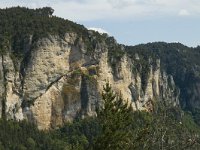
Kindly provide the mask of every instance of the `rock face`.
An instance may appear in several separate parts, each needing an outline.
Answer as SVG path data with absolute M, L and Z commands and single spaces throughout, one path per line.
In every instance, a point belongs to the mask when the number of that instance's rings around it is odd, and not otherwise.
M 4 83 L 4 76 L 3 69 L 2 56 L 0 59 L 0 117 L 2 117 L 2 113 L 3 111 L 2 106 L 4 102 L 4 92 L 5 94 L 4 89 L 5 91 L 4 86 L 5 88 Z
M 101 92 L 105 83 L 109 81 L 114 91 L 121 94 L 124 100 L 126 100 L 132 105 L 134 109 L 151 111 L 153 106 L 152 107 L 153 101 L 160 100 L 168 101 L 174 105 L 179 105 L 179 90 L 176 86 L 173 77 L 160 68 L 160 59 L 153 60 L 156 62 L 153 66 L 150 59 L 147 75 L 145 79 L 145 84 L 142 83 L 144 79 L 139 71 L 133 71 L 133 67 L 136 66 L 136 60 L 140 61 L 140 56 L 136 55 L 135 59 L 131 59 L 126 53 L 119 59 L 114 68 L 109 60 L 109 46 L 103 41 L 96 41 L 93 52 L 89 54 L 87 52 L 87 45 L 84 43 L 82 38 L 77 36 L 75 33 L 67 33 L 63 39 L 58 36 L 51 36 L 41 39 L 35 43 L 31 51 L 29 48 L 33 43 L 29 42 L 30 45 L 26 45 L 27 49 L 27 54 L 17 67 L 11 58 L 11 54 L 2 55 L 0 59 L 0 117 L 4 116 L 8 119 L 14 119 L 19 120 L 26 119 L 37 124 L 39 129 L 44 129 L 55 128 L 61 125 L 67 121 L 71 121 L 76 117 L 94 116 L 96 108 L 101 104 Z M 122 47 L 121 51 L 124 51 Z

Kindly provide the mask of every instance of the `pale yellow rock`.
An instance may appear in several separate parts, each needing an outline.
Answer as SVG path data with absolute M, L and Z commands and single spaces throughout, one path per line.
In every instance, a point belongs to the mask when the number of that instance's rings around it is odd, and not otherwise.
M 16 78 L 18 78 L 19 77 L 17 73 L 15 71 L 13 63 L 9 55 L 4 55 L 3 60 L 4 69 L 8 70 L 7 71 L 5 74 L 5 79 L 8 81 L 5 84 L 5 88 L 6 92 L 5 97 L 5 112 L 7 116 L 8 119 L 16 118 L 14 119 L 18 120 L 22 120 L 23 118 L 22 109 L 20 108 L 21 106 L 21 101 L 19 95 L 17 93 L 18 91 L 16 87 L 15 88 Z
M 122 98 L 130 103 L 132 99 L 131 92 L 128 87 L 132 83 L 133 79 L 133 77 L 131 71 L 131 65 L 128 60 L 128 57 L 125 55 L 121 60 L 121 62 L 119 62 L 119 66 L 121 67 L 119 72 L 119 76 L 121 77 L 119 80 L 115 81 L 113 75 L 112 69 L 108 63 L 108 57 L 107 52 L 105 53 L 103 53 L 99 64 L 99 75 L 97 79 L 98 85 L 98 86 L 101 92 L 103 90 L 103 86 L 109 81 L 114 91 L 118 93 L 121 93 Z
M 160 77 L 160 60 L 155 61 L 157 62 L 157 67 L 155 71 L 153 73 L 153 80 L 154 80 L 156 85 L 154 90 L 155 90 L 157 95 L 160 95 L 159 87 L 160 81 L 161 80 Z
M 33 114 L 34 118 L 34 120 L 36 123 L 39 129 L 47 129 L 51 128 L 52 115 L 53 111 L 52 106 L 53 108 L 53 103 L 60 99 L 57 99 L 59 94 L 60 94 L 58 90 L 53 86 L 45 93 L 45 94 L 40 97 L 35 101 L 33 106 L 31 106 L 31 110 Z M 62 109 L 63 105 L 60 105 L 61 109 Z M 58 122 L 60 121 L 58 115 Z
M 3 109 L 2 103 L 4 99 L 4 95 L 5 91 L 3 90 L 5 90 L 4 83 L 4 74 L 2 61 L 2 57 L 0 57 L 0 119 L 2 116 L 2 107 Z
M 26 119 L 36 123 L 39 129 L 44 130 L 61 126 L 66 122 L 71 121 L 78 115 L 83 118 L 86 116 L 96 116 L 95 108 L 99 106 L 102 103 L 100 95 L 103 90 L 103 86 L 109 81 L 113 89 L 117 93 L 121 93 L 122 98 L 130 104 L 132 105 L 133 109 L 151 111 L 152 107 L 152 102 L 157 98 L 163 97 L 166 99 L 171 99 L 172 103 L 177 104 L 178 98 L 173 95 L 175 88 L 175 84 L 172 76 L 170 76 L 160 70 L 160 60 L 156 60 L 155 70 L 149 61 L 149 69 L 147 81 L 147 85 L 145 91 L 142 90 L 141 74 L 138 72 L 131 72 L 135 62 L 126 54 L 117 62 L 115 74 L 108 61 L 108 48 L 105 43 L 96 43 L 94 49 L 95 53 L 91 55 L 86 55 L 87 50 L 83 39 L 76 34 L 72 33 L 67 33 L 63 39 L 57 36 L 51 36 L 41 39 L 35 44 L 35 48 L 31 52 L 31 56 L 26 67 L 23 71 L 25 72 L 23 76 L 15 69 L 11 57 L 5 54 L 4 59 L 0 58 L 0 78 L 0 86 L 1 102 L 3 96 L 5 96 L 6 104 L 6 114 L 9 119 L 14 119 L 19 120 Z M 136 53 L 135 58 L 136 61 L 140 61 L 140 56 Z M 4 84 L 4 74 L 5 76 L 5 86 Z M 24 102 L 24 106 L 22 108 L 22 102 Z M 3 108 L 0 104 L 0 110 Z M 6 74 L 3 69 L 7 70 Z M 161 86 L 163 90 L 159 90 Z M 172 88 L 168 85 L 171 84 Z M 6 91 L 4 93 L 4 87 Z

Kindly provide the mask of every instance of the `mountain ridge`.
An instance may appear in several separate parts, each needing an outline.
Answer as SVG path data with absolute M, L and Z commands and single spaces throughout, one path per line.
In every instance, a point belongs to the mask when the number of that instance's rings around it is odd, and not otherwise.
M 159 42 L 144 44 L 133 46 L 126 46 L 122 44 L 118 44 L 114 38 L 104 34 L 100 35 L 99 33 L 93 31 L 89 31 L 83 26 L 75 24 L 73 22 L 52 16 L 52 9 L 47 7 L 35 10 L 31 9 L 16 7 L 17 8 L 0 9 L 0 32 L 2 36 L 0 36 L 0 52 L 1 56 L 0 63 L 0 72 L 1 76 L 0 81 L 1 91 L 0 102 L 0 116 L 10 119 L 21 120 L 25 119 L 36 124 L 41 129 L 55 128 L 64 124 L 65 122 L 70 121 L 77 117 L 95 116 L 97 107 L 101 106 L 101 99 L 100 94 L 107 80 L 110 82 L 114 90 L 122 94 L 123 99 L 128 99 L 132 106 L 136 110 L 142 110 L 151 111 L 153 106 L 153 102 L 159 100 L 190 111 L 195 115 L 199 114 L 197 110 L 200 108 L 200 101 L 198 97 L 200 94 L 200 75 L 199 77 L 200 65 L 198 59 L 200 56 L 200 47 L 190 48 L 179 43 L 169 43 Z

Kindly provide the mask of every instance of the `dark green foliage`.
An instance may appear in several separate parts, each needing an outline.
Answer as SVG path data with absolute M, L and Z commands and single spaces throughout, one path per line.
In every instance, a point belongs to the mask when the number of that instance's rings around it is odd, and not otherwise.
M 0 120 L 0 142 L 2 147 L 4 147 L 5 148 L 1 150 L 8 149 L 25 149 L 29 146 L 33 148 L 34 147 L 42 149 L 48 148 L 48 137 L 44 135 L 46 134 L 43 132 L 39 132 L 37 128 L 33 125 L 26 122 L 25 121 L 17 123 L 18 122 L 12 121 Z
M 72 148 L 76 148 L 73 146 L 75 146 L 79 145 L 83 147 L 81 148 L 87 149 L 91 146 L 95 138 L 99 133 L 99 129 L 100 127 L 96 118 L 88 118 L 81 120 L 77 120 L 72 123 L 69 123 L 65 125 L 65 126 L 60 129 L 59 130 L 63 139 L 68 139 L 69 142 L 72 146 Z
M 200 109 L 196 108 L 197 109 L 192 109 L 192 112 L 193 118 L 198 125 L 200 125 Z
M 98 111 L 97 119 L 99 120 L 100 127 L 100 132 L 95 142 L 93 149 L 98 150 L 104 149 L 113 150 L 117 149 L 132 150 L 142 150 L 140 149 L 149 150 L 156 150 L 154 149 L 163 150 L 191 150 L 195 149 L 198 150 L 200 146 L 199 141 L 200 127 L 194 122 L 192 117 L 188 113 L 184 113 L 180 108 L 168 105 L 162 101 L 158 101 L 152 105 L 154 106 L 153 112 L 150 113 L 142 111 L 138 111 L 132 112 L 126 103 L 124 105 L 120 98 L 116 100 L 116 96 L 111 89 L 108 83 L 104 88 L 104 91 L 102 95 L 104 104 L 104 107 Z
M 173 149 L 171 150 L 183 149 L 187 147 L 190 149 L 193 149 L 192 145 L 196 143 L 195 135 L 192 135 L 192 132 L 188 132 L 188 128 L 185 128 L 185 123 L 182 121 L 181 112 L 179 108 L 173 107 L 168 106 L 168 107 L 165 106 L 161 103 L 157 103 L 157 106 L 155 106 L 152 116 L 150 124 L 148 128 L 149 132 L 149 135 L 146 142 L 146 148 L 151 149 Z M 191 139 L 191 143 L 187 141 Z
M 184 113 L 179 110 L 179 108 L 170 107 L 166 107 L 161 104 L 151 113 L 140 111 L 136 111 L 127 116 L 129 112 L 128 110 L 124 111 L 128 113 L 117 112 L 111 117 L 105 116 L 104 114 L 99 118 L 88 118 L 81 120 L 76 120 L 72 123 L 68 123 L 59 129 L 51 131 L 39 131 L 36 126 L 25 121 L 20 122 L 12 121 L 0 120 L 0 150 L 7 150 L 20 149 L 35 150 L 85 150 L 92 149 L 96 150 L 101 149 L 109 149 L 113 150 L 118 149 L 129 150 L 156 150 L 154 149 L 163 150 L 199 150 L 200 144 L 199 138 L 200 130 L 198 125 L 194 123 L 192 116 L 188 113 Z M 112 114 L 112 112 L 107 112 L 108 116 Z M 116 115 L 119 119 L 115 119 Z M 123 120 L 122 116 L 125 117 Z
M 109 84 L 110 83 L 107 83 L 102 94 L 103 104 L 102 109 L 101 107 L 99 111 L 97 111 L 97 119 L 99 120 L 100 126 L 101 127 L 100 134 L 95 142 L 94 147 L 95 150 L 113 150 L 128 149 L 131 147 L 131 143 L 130 138 L 131 137 L 130 126 L 132 122 L 132 111 L 131 106 L 127 105 L 129 104 L 124 102 L 119 95 L 119 97 L 114 94 Z
M 156 59 L 160 59 L 161 69 L 161 70 L 166 72 L 167 74 L 172 75 L 174 80 L 177 87 L 180 88 L 180 102 L 183 109 L 193 112 L 195 106 L 194 106 L 193 102 L 199 101 L 199 99 L 198 92 L 194 92 L 199 88 L 197 88 L 200 81 L 200 60 L 199 62 L 200 55 L 200 51 L 199 47 L 195 48 L 190 48 L 179 43 L 174 43 L 154 42 L 156 43 L 140 44 L 142 45 L 132 46 L 126 46 L 126 50 L 131 58 L 135 59 L 135 55 L 138 54 L 140 59 L 135 61 L 136 65 L 133 70 L 136 70 L 141 73 L 142 81 L 144 88 L 147 82 L 148 72 L 149 66 L 151 63 L 154 67 L 156 62 Z M 150 63 L 149 61 L 150 58 Z
M 134 149 L 138 150 L 142 149 L 147 150 L 156 150 L 154 149 L 163 150 L 194 150 L 192 149 L 198 150 L 200 146 L 198 142 L 199 138 L 198 135 L 200 134 L 200 130 L 197 124 L 195 124 L 192 118 L 188 113 L 184 114 L 180 109 L 175 107 L 165 106 L 160 102 L 155 105 L 155 108 L 151 114 L 144 112 L 135 112 L 134 115 L 134 120 L 136 121 L 133 125 L 133 131 L 134 135 L 133 139 L 134 143 Z
M 65 150 L 63 149 L 70 150 L 79 150 L 88 149 L 88 148 L 91 144 L 94 138 L 98 133 L 99 129 L 97 122 L 95 118 L 87 118 L 83 120 L 77 120 L 72 123 L 68 123 L 61 128 L 53 131 L 39 131 L 35 125 L 28 123 L 25 121 L 20 122 L 12 121 L 0 120 L 0 150 L 19 150 L 23 149 L 32 150 Z
M 48 37 L 50 35 L 57 35 L 62 38 L 65 34 L 70 32 L 77 33 L 80 38 L 81 36 L 86 44 L 86 49 L 90 48 L 92 44 L 90 41 L 88 30 L 83 26 L 61 18 L 54 16 L 52 16 L 53 10 L 52 8 L 46 7 L 38 9 L 30 9 L 22 7 L 14 7 L 12 8 L 0 9 L 0 53 L 2 54 L 10 51 L 13 53 L 13 57 L 16 62 L 23 58 L 23 57 L 27 52 L 27 45 L 31 44 L 31 46 L 40 39 L 44 37 Z M 100 35 L 96 33 L 96 37 Z

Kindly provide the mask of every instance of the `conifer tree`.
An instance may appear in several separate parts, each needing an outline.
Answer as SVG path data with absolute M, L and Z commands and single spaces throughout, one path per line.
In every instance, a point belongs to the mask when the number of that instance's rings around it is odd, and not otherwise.
M 132 121 L 132 109 L 130 105 L 121 98 L 121 96 L 117 96 L 112 90 L 108 82 L 105 87 L 103 89 L 102 96 L 103 102 L 103 106 L 97 112 L 97 117 L 101 126 L 101 132 L 95 142 L 94 147 L 95 150 L 113 150 L 130 149 L 131 145 L 131 138 L 130 125 Z

